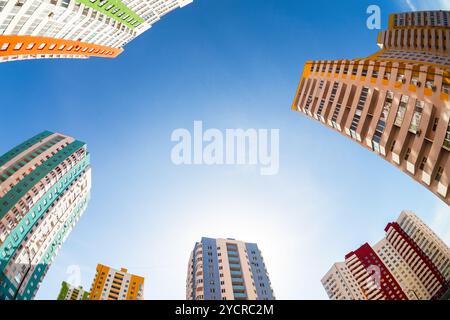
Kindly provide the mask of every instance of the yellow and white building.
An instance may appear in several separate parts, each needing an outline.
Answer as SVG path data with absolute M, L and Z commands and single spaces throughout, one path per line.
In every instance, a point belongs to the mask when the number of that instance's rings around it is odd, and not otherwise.
M 144 300 L 144 278 L 139 276 L 128 273 L 128 269 L 122 268 L 118 270 L 98 263 L 95 277 L 92 284 L 89 296 L 89 300 Z

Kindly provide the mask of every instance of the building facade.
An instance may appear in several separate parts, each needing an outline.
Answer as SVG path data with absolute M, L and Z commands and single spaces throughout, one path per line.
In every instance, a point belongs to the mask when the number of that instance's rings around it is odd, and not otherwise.
M 268 273 L 261 253 L 257 245 L 252 243 L 247 243 L 230 239 L 220 239 L 202 238 L 201 242 L 197 242 L 189 260 L 186 288 L 186 296 L 187 300 L 275 300 Z
M 441 239 L 412 212 L 403 211 L 396 222 L 390 223 L 385 228 L 386 236 L 373 247 L 366 243 L 356 250 L 351 252 L 345 256 L 345 262 L 336 263 L 322 279 L 322 283 L 330 299 L 337 300 L 435 300 L 443 298 L 450 287 L 450 250 Z
M 89 300 L 144 300 L 144 278 L 139 276 L 128 273 L 128 269 L 122 268 L 118 270 L 101 264 L 97 264 L 96 273 L 89 296 Z
M 31 138 L 0 157 L 0 299 L 33 299 L 42 280 L 63 243 L 85 210 L 88 202 L 91 186 L 90 154 L 85 143 L 61 134 L 45 131 Z
M 126 44 L 147 30 L 163 16 L 173 10 L 191 3 L 194 0 L 32 0 L 0 0 L 0 62 L 18 60 L 40 58 L 87 58 L 91 56 L 113 58 L 119 55 Z
M 406 233 L 432 261 L 433 264 L 437 267 L 439 271 L 446 279 L 450 279 L 450 249 L 430 228 L 413 213 L 408 211 L 403 211 L 397 221 L 397 222 L 401 229 L 403 229 Z
M 351 138 L 356 142 L 380 156 L 422 184 L 450 206 L 449 182 L 450 176 L 450 104 L 449 100 L 450 86 L 450 40 L 449 11 L 427 11 L 391 15 L 388 30 L 379 33 L 378 42 L 381 49 L 373 55 L 364 59 L 325 61 L 308 61 L 305 66 L 292 108 Z
M 82 286 L 76 287 L 75 287 L 71 285 L 64 281 L 63 281 L 61 285 L 61 289 L 59 294 L 57 298 L 57 300 L 88 300 L 89 292 L 83 290 Z
M 355 289 L 359 287 L 359 286 L 356 280 L 353 276 L 350 271 L 347 267 L 345 262 L 339 262 L 334 264 L 324 277 L 323 276 L 322 283 L 325 288 L 330 299 L 337 300 L 364 300 L 364 296 L 362 291 Z

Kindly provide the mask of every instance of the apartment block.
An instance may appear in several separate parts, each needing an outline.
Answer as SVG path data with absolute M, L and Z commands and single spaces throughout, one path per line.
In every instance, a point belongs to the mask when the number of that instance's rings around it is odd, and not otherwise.
M 114 58 L 123 52 L 125 45 L 147 30 L 169 12 L 189 4 L 193 0 L 0 0 L 0 62 L 9 61 L 42 58 L 81 58 L 97 57 Z
M 449 206 L 450 202 L 449 184 L 450 180 L 450 104 L 449 100 L 450 86 L 450 40 L 449 11 L 425 11 L 421 12 L 394 14 L 390 16 L 388 30 L 381 32 L 378 37 L 379 51 L 367 58 L 317 61 L 306 62 L 292 108 L 301 113 L 338 132 L 378 155 L 407 174 L 432 192 Z
M 91 184 L 90 154 L 85 143 L 62 134 L 45 131 L 16 146 L 0 158 L 0 299 L 15 299 L 26 300 L 33 299 L 45 275 L 64 242 L 86 209 L 89 199 Z
M 349 253 L 345 256 L 345 262 L 336 263 L 322 279 L 322 283 L 330 299 L 337 300 L 436 300 L 445 298 L 450 288 L 450 249 L 441 239 L 412 212 L 403 211 L 396 222 L 389 223 L 385 228 L 386 236 L 372 247 L 367 243 L 356 250 Z
M 79 286 L 79 287 L 72 286 L 72 285 L 64 281 L 63 281 L 61 285 L 61 289 L 59 295 L 58 294 L 57 300 L 88 300 L 89 292 L 83 290 L 83 287 Z
M 144 279 L 143 277 L 128 273 L 128 269 L 122 268 L 118 270 L 101 264 L 97 264 L 96 273 L 89 296 L 89 300 L 144 300 Z
M 202 240 L 196 244 L 190 258 L 186 286 L 186 296 L 187 300 L 274 300 L 275 298 L 267 270 L 261 252 L 256 244 L 239 241 L 232 239 L 220 239 L 202 238 Z

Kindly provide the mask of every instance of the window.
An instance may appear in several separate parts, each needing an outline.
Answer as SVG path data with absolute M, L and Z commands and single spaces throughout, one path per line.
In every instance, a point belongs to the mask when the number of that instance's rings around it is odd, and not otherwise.
M 432 89 L 434 88 L 434 84 L 433 80 L 427 79 L 425 83 L 425 87 L 428 88 Z
M 390 80 L 391 76 L 391 68 L 386 68 L 383 79 L 386 80 Z
M 363 68 L 362 75 L 364 77 L 366 77 L 368 73 L 368 67 L 366 64 Z
M 379 144 L 381 140 L 381 137 L 385 129 L 387 121 L 391 108 L 394 95 L 392 91 L 387 91 L 385 102 L 383 108 L 383 110 L 377 125 L 376 130 L 373 137 L 374 151 L 378 152 L 379 153 L 380 151 Z
M 398 109 L 397 114 L 395 121 L 395 125 L 400 127 L 402 125 L 405 115 L 407 109 L 407 105 L 409 101 L 409 97 L 405 95 L 404 94 L 401 98 Z
M 432 129 L 432 131 L 436 131 L 439 121 L 439 118 L 435 118 L 434 121 Z
M 305 109 L 308 110 L 309 110 L 310 106 L 312 102 L 312 96 L 310 95 L 307 100 L 305 105 Z
M 344 74 L 347 75 L 349 70 L 349 66 L 347 63 L 344 67 Z
M 365 87 L 363 87 L 357 107 L 352 122 L 350 130 L 352 137 L 356 139 L 356 130 L 358 126 L 367 98 L 369 92 L 369 88 Z
M 424 107 L 424 101 L 417 100 L 415 106 L 414 112 L 410 126 L 409 131 L 415 134 L 417 134 L 419 131 L 420 124 Z
M 333 103 L 335 99 L 339 84 L 338 82 L 334 82 L 332 90 L 330 97 L 329 102 Z
M 339 103 L 337 103 L 333 114 L 332 121 L 333 125 L 337 130 L 338 126 L 337 128 L 337 124 L 336 122 L 339 115 L 340 110 L 341 108 L 341 104 Z
M 8 49 L 9 45 L 9 43 L 3 43 L 0 48 L 0 51 L 6 51 Z
M 450 121 L 449 123 L 446 134 L 444 142 L 444 147 L 449 148 L 450 148 Z
M 406 79 L 405 75 L 400 73 L 398 73 L 396 81 L 401 83 L 405 83 Z
M 439 182 L 442 176 L 443 172 L 443 168 L 441 167 L 440 166 L 437 172 L 435 177 L 435 181 Z
M 322 89 L 323 87 L 324 82 L 322 79 L 319 84 L 319 89 Z
M 442 86 L 442 92 L 448 94 L 450 94 L 450 84 L 446 83 L 445 82 Z
M 427 158 L 428 157 L 424 157 L 422 160 L 422 161 L 419 167 L 421 169 L 419 170 L 424 170 L 425 164 L 426 166 Z
M 405 154 L 404 160 L 407 161 L 409 158 L 411 151 L 411 150 L 412 149 L 408 148 Z
M 318 115 L 320 116 L 323 110 L 324 104 L 325 104 L 325 100 L 323 99 L 322 99 L 319 106 L 317 113 L 317 115 Z
M 378 78 L 379 74 L 379 65 L 375 65 L 373 70 L 372 73 L 372 78 Z

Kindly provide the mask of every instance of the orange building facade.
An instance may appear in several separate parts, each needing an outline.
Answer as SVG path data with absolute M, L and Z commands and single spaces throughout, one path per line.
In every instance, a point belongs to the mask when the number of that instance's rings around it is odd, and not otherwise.
M 449 25 L 450 11 L 428 11 L 396 14 L 390 16 L 388 30 L 381 32 L 378 38 L 379 51 L 370 57 L 363 59 L 324 61 L 308 61 L 305 66 L 292 108 L 356 141 L 361 145 L 384 158 L 427 188 L 450 206 L 449 184 L 450 180 L 450 104 L 449 100 L 450 86 L 450 29 Z

